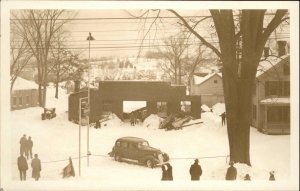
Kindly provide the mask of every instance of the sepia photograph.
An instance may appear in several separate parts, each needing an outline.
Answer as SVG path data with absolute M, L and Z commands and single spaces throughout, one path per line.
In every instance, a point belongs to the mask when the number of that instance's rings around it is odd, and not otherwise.
M 237 2 L 131 1 L 3 1 L 1 5 L 1 153 L 0 191 L 47 190 L 281 190 L 299 190 L 299 17 L 298 2 Z

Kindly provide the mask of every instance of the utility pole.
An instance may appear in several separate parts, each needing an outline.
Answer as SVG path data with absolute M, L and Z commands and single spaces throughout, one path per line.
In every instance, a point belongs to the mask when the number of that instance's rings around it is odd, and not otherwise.
M 91 36 L 91 32 L 89 32 L 89 37 L 88 35 L 87 39 L 89 42 L 89 50 L 88 67 L 88 116 L 87 133 L 87 165 L 89 168 L 89 157 L 90 153 L 89 148 L 89 133 L 90 117 L 90 42 L 91 40 L 95 40 L 94 37 Z

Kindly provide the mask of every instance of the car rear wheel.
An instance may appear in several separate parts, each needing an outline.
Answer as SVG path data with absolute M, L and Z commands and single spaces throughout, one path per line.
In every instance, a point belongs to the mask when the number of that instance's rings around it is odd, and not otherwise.
M 147 159 L 146 162 L 146 166 L 150 168 L 153 168 L 153 161 L 151 159 Z
M 114 157 L 115 161 L 121 162 L 121 157 L 118 155 L 116 153 Z

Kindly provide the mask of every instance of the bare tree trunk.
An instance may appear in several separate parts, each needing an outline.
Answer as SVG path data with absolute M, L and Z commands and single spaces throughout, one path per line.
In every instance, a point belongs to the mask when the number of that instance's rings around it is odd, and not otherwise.
M 55 94 L 55 98 L 58 99 L 58 94 L 59 88 L 58 90 L 59 84 L 59 74 L 57 71 L 57 73 L 56 76 L 57 74 L 56 79 L 56 84 L 55 82 L 56 87 Z

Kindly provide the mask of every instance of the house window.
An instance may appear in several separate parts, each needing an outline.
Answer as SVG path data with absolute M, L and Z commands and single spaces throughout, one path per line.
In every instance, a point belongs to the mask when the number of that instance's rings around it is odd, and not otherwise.
M 157 111 L 160 113 L 166 113 L 167 111 L 167 102 L 157 102 Z
M 267 110 L 267 122 L 274 123 L 278 123 L 282 122 L 289 123 L 290 121 L 290 107 L 288 106 L 269 106 Z
M 290 82 L 288 81 L 266 81 L 265 84 L 265 96 L 286 96 L 284 97 L 290 96 Z
M 191 102 L 189 101 L 181 101 L 181 111 L 186 112 L 191 112 Z
M 19 105 L 23 105 L 22 98 L 23 97 L 19 97 Z
M 26 96 L 26 103 L 28 106 L 30 101 L 29 96 Z
M 256 105 L 253 105 L 252 108 L 252 112 L 253 120 L 256 120 L 257 113 L 257 109 Z
M 216 80 L 214 80 L 215 85 L 217 83 L 219 82 Z
M 16 106 L 17 104 L 17 98 L 15 97 L 13 97 L 13 106 Z

